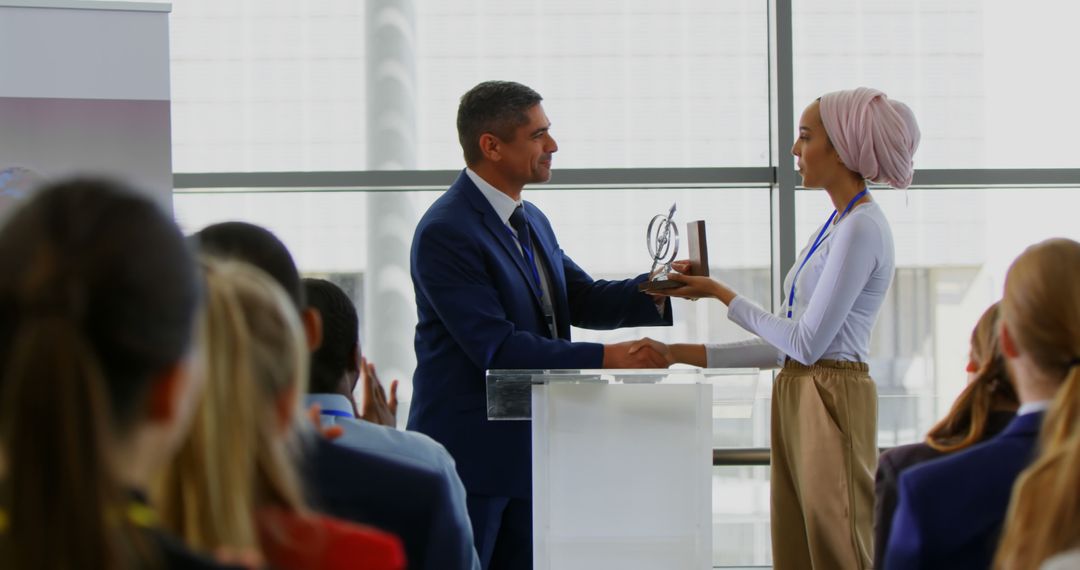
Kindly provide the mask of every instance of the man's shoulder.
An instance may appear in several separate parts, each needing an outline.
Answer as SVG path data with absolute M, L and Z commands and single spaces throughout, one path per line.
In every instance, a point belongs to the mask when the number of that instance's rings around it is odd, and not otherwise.
M 410 461 L 392 457 L 366 449 L 361 449 L 316 437 L 308 450 L 308 454 L 318 478 L 324 481 L 335 481 L 340 477 L 349 482 L 348 487 L 353 487 L 356 473 L 363 472 L 370 480 L 391 483 L 422 483 L 432 479 L 439 480 L 442 476 L 439 471 Z
M 346 431 L 338 443 L 347 447 L 410 463 L 438 471 L 444 471 L 447 466 L 453 466 L 453 459 L 442 445 L 422 433 L 401 430 L 354 419 L 343 419 L 337 422 Z

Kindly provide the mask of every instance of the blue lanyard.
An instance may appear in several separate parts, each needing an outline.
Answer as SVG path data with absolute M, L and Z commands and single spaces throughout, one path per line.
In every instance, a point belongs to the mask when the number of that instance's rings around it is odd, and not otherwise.
M 837 212 L 834 210 L 821 230 L 801 264 L 793 277 L 788 302 L 787 318 L 792 318 L 795 295 L 796 283 L 799 275 L 809 259 L 820 245 L 827 230 L 832 223 Z M 865 189 L 853 197 L 846 207 L 840 218 L 841 219 L 849 212 L 860 199 L 867 195 L 869 189 Z
M 503 227 L 507 232 L 520 246 L 527 260 L 528 260 L 534 282 L 536 286 L 536 295 L 538 298 L 542 298 L 542 287 L 540 278 L 533 253 L 531 247 L 518 238 L 510 228 L 504 225 Z
M 353 414 L 339 410 L 329 409 L 321 409 L 320 414 L 333 416 L 340 417 L 350 418 L 354 418 Z

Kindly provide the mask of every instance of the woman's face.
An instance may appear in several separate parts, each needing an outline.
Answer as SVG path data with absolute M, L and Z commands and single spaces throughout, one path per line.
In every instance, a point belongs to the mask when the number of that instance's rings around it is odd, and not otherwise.
M 792 148 L 792 153 L 797 159 L 798 169 L 803 179 L 803 186 L 809 188 L 827 188 L 840 176 L 847 173 L 847 169 L 829 140 L 821 119 L 819 102 L 815 101 L 805 109 L 800 119 L 798 136 Z

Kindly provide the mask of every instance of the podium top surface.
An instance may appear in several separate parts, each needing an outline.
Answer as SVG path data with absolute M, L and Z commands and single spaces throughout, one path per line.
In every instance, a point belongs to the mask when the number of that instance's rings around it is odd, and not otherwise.
M 756 368 L 676 368 L 674 369 L 557 369 L 541 370 L 519 369 L 488 370 L 486 373 L 487 383 L 521 383 L 536 384 L 598 382 L 619 384 L 620 383 L 713 383 L 721 380 L 721 377 L 740 376 L 756 376 L 760 370 Z
M 755 368 L 728 368 L 720 369 L 677 368 L 673 369 L 569 369 L 547 370 L 489 370 L 486 374 L 487 408 L 489 420 L 525 420 L 531 417 L 532 387 L 556 384 L 602 384 L 609 385 L 632 384 L 712 384 L 723 388 L 715 391 L 715 400 L 749 402 L 754 400 L 759 371 Z

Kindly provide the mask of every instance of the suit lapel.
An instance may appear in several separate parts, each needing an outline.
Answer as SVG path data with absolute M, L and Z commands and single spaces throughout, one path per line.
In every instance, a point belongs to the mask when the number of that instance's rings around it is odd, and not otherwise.
M 476 211 L 480 214 L 482 223 L 516 266 L 532 295 L 534 304 L 540 309 L 539 297 L 543 293 L 538 289 L 533 277 L 532 270 L 527 267 L 523 256 L 508 229 L 498 217 L 489 202 L 463 170 L 454 186 L 464 194 Z
M 569 316 L 565 294 L 567 290 L 565 273 L 558 252 L 557 243 L 552 233 L 547 231 L 538 224 L 534 223 L 532 225 L 538 263 L 544 263 L 550 283 L 551 291 L 551 300 L 558 324 L 560 337 L 569 336 Z M 535 207 L 531 203 L 525 202 L 525 207 L 529 215 L 529 220 L 539 220 L 540 216 Z

